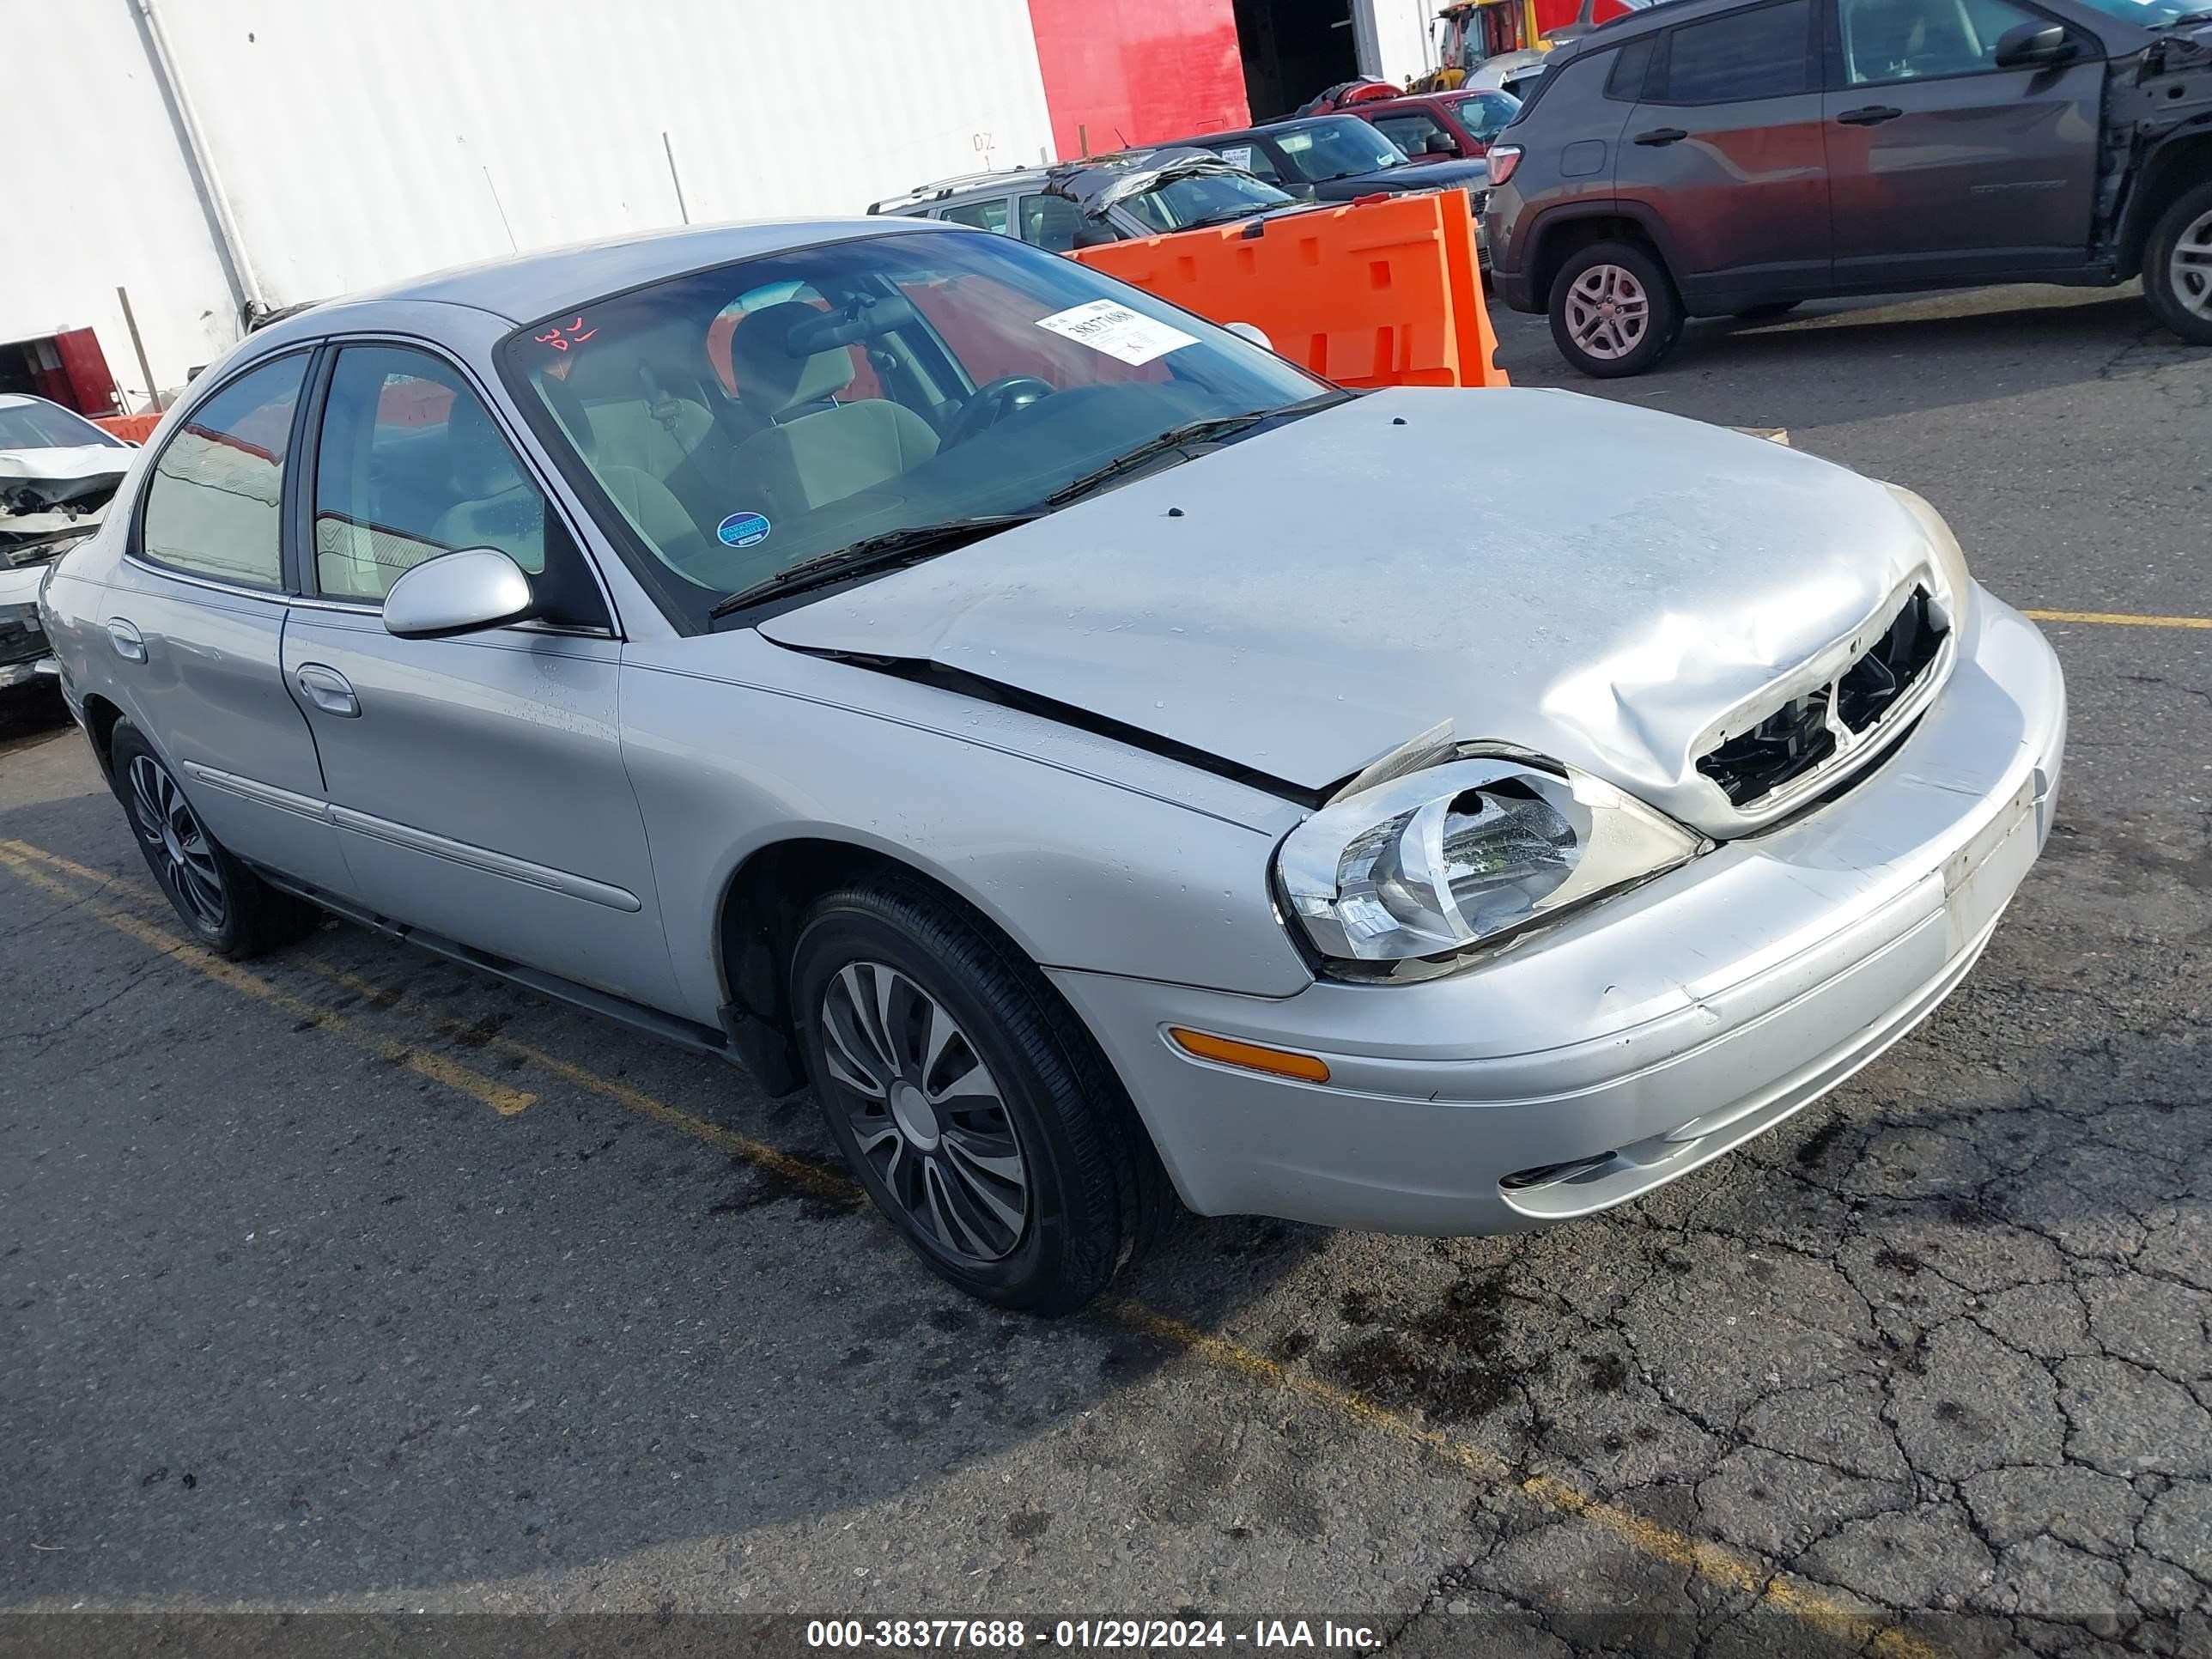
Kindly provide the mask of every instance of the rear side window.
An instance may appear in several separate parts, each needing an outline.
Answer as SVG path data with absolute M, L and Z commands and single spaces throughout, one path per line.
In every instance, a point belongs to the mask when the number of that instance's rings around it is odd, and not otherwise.
M 1642 100 L 1653 52 L 1654 39 L 1647 36 L 1630 42 L 1617 52 L 1605 85 L 1605 96 L 1612 100 L 1632 103 Z
M 1675 28 L 1667 36 L 1667 48 L 1644 94 L 1644 101 L 1671 104 L 1706 104 L 1741 101 L 1803 94 L 1814 89 L 1810 30 L 1812 10 L 1810 0 L 1789 0 L 1784 3 L 1738 12 Z
M 276 590 L 283 586 L 281 526 L 285 454 L 308 359 L 298 353 L 254 368 L 212 394 L 161 450 L 149 485 L 141 531 L 141 553 L 165 567 L 233 584 Z

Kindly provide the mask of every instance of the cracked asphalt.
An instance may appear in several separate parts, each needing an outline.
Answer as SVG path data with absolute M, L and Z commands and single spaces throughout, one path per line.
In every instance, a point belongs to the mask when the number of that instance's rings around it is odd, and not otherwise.
M 2051 623 L 2074 699 L 2066 789 L 2054 837 L 1977 971 L 1929 1022 L 1831 1098 L 1731 1157 L 1609 1215 L 1528 1237 L 1433 1242 L 1323 1232 L 1265 1220 L 1184 1221 L 1111 1306 L 1056 1325 L 981 1310 L 929 1279 L 838 1182 L 809 1106 L 769 1107 L 734 1073 L 336 923 L 293 951 L 220 973 L 179 941 L 79 737 L 46 704 L 0 716 L 0 1609 L 410 1613 L 797 1613 L 804 1617 L 1175 1617 L 1334 1620 L 1406 1656 L 2212 1654 L 2212 630 Z M 2212 355 L 2181 349 L 2127 295 L 2011 290 L 1888 305 L 1824 305 L 1766 328 L 1698 324 L 1660 373 L 1601 392 L 1729 424 L 1788 428 L 1797 446 L 1915 487 L 1949 514 L 1982 580 L 2018 605 L 2057 611 L 2212 615 Z M 122 1652 L 138 1627 L 0 1620 L 0 1650 Z M 1501 316 L 1502 359 L 1521 383 L 1567 384 L 1540 322 Z

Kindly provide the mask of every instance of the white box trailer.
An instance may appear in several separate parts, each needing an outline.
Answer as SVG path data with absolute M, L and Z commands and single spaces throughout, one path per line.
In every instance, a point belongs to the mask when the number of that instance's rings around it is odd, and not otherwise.
M 146 392 L 113 290 L 128 289 L 156 380 L 173 387 L 238 338 L 246 315 L 508 252 L 693 222 L 851 211 L 924 178 L 1050 158 L 1050 128 L 1026 0 L 0 0 L 0 58 L 28 71 L 11 78 L 11 131 L 27 137 L 18 161 L 52 178 L 14 218 L 0 271 L 0 341 L 90 324 L 135 409 Z

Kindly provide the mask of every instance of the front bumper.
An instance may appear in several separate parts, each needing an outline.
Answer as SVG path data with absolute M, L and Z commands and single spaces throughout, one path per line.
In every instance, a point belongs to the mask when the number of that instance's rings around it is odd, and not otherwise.
M 1717 1158 L 1827 1092 L 1912 1029 L 1968 972 L 2049 833 L 2067 720 L 2061 670 L 2041 634 L 2010 607 L 1978 592 L 1952 679 L 1910 736 L 1838 800 L 1777 829 L 1735 842 L 1468 971 L 1442 980 L 1392 988 L 1324 981 L 1281 1000 L 1059 969 L 1051 975 L 1104 1047 L 1134 1099 L 1187 1205 L 1202 1213 L 1258 1212 L 1335 1226 L 1434 1234 L 1517 1231 L 1605 1209 Z M 1193 1059 L 1167 1041 L 1170 1024 L 1322 1056 L 1331 1070 L 1328 1085 L 1297 1083 Z

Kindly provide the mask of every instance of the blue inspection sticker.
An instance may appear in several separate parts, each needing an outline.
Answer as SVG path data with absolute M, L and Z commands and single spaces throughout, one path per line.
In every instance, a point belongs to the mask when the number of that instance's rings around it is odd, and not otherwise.
M 718 525 L 716 533 L 719 540 L 725 544 L 735 548 L 749 547 L 763 541 L 769 535 L 772 527 L 769 519 L 756 512 L 743 512 L 728 515 Z

